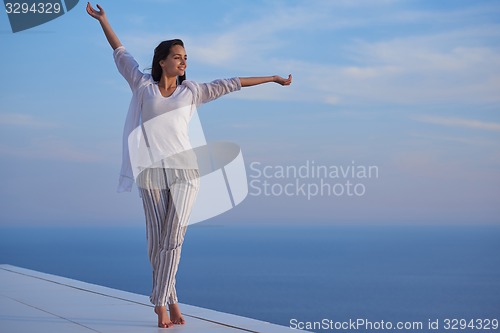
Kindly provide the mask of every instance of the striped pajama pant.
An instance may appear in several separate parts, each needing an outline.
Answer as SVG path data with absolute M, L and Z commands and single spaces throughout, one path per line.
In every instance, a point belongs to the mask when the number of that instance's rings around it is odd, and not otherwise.
M 146 220 L 146 232 L 148 247 L 148 252 L 153 271 L 153 287 L 150 300 L 155 306 L 164 306 L 178 302 L 175 285 L 175 278 L 180 260 L 181 250 L 189 219 L 199 188 L 199 174 L 197 169 L 173 169 L 151 168 L 143 171 L 139 176 L 137 181 L 144 208 Z

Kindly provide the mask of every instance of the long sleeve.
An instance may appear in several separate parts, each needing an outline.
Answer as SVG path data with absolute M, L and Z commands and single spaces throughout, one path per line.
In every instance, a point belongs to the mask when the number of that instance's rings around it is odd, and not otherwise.
M 139 65 L 132 55 L 126 50 L 124 46 L 120 46 L 113 51 L 114 60 L 118 70 L 120 73 L 126 80 L 129 84 L 129 85 L 133 92 L 145 82 L 150 80 L 150 75 L 142 73 L 139 69 Z
M 119 72 L 128 82 L 133 94 L 129 107 L 124 127 L 122 149 L 122 164 L 119 181 L 118 192 L 130 191 L 134 182 L 133 172 L 130 160 L 128 141 L 129 136 L 132 131 L 140 125 L 141 101 L 144 87 L 152 82 L 151 75 L 142 73 L 139 69 L 139 65 L 132 56 L 126 51 L 125 47 L 121 46 L 113 51 L 114 59 Z
M 193 93 L 194 100 L 193 103 L 197 106 L 214 100 L 222 96 L 231 92 L 237 91 L 241 89 L 241 83 L 238 77 L 228 79 L 221 79 L 215 80 L 209 83 L 198 83 L 191 81 L 184 81 L 183 84 L 188 86 L 188 87 Z

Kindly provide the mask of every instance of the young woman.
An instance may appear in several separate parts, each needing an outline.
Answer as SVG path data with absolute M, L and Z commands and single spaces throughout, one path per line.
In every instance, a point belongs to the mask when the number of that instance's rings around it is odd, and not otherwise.
M 98 11 L 88 3 L 86 9 L 89 15 L 98 20 L 113 51 L 115 62 L 119 71 L 129 83 L 133 94 L 125 125 L 123 140 L 123 160 L 118 191 L 129 191 L 135 181 L 138 185 L 145 212 L 149 256 L 153 270 L 153 288 L 150 300 L 155 305 L 154 310 L 158 317 L 158 326 L 164 328 L 186 323 L 179 309 L 175 286 L 175 277 L 180 258 L 181 248 L 193 204 L 199 188 L 199 174 L 195 158 L 188 153 L 192 150 L 188 135 L 188 125 L 195 107 L 241 88 L 271 82 L 286 86 L 291 84 L 292 77 L 285 78 L 278 76 L 254 77 L 225 79 L 201 84 L 186 80 L 187 57 L 183 42 L 178 39 L 163 41 L 155 49 L 152 64 L 151 74 L 142 73 L 135 59 L 129 54 L 113 31 L 101 6 L 97 5 Z

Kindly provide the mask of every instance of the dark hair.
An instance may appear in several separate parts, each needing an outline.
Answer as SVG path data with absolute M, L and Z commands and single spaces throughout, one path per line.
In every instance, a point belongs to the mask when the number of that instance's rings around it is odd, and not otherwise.
M 164 59 L 170 54 L 170 50 L 173 46 L 178 45 L 184 47 L 184 43 L 179 39 L 173 39 L 171 40 L 167 40 L 160 43 L 155 49 L 152 63 L 151 74 L 154 81 L 159 82 L 162 74 L 162 69 L 159 62 Z M 185 72 L 184 75 L 177 77 L 177 84 L 181 84 L 186 78 Z

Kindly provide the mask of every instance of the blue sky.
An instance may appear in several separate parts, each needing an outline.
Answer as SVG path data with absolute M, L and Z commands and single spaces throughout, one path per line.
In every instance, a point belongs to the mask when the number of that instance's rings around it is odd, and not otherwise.
M 189 58 L 188 79 L 204 82 L 223 77 L 294 74 L 293 86 L 285 88 L 269 84 L 236 92 L 202 107 L 199 112 L 208 141 L 232 141 L 240 145 L 251 177 L 250 164 L 265 166 L 300 166 L 310 162 L 329 167 L 378 166 L 378 178 L 356 180 L 366 189 L 364 196 L 318 195 L 308 199 L 302 195 L 249 195 L 241 205 L 207 223 L 322 223 L 413 224 L 500 223 L 500 1 L 401 1 L 396 0 L 282 1 L 188 1 L 145 0 L 139 1 L 101 1 L 115 32 L 144 69 L 149 68 L 154 47 L 164 39 L 183 38 Z M 2 53 L 0 85 L 0 160 L 3 179 L 0 207 L 0 225 L 143 225 L 143 211 L 137 192 L 122 194 L 115 193 L 120 163 L 122 128 L 130 97 L 128 85 L 115 69 L 112 53 L 97 22 L 87 15 L 82 1 L 74 9 L 58 19 L 26 31 L 12 34 L 5 11 L 0 12 L 0 34 Z M 289 179 L 268 179 L 277 184 L 296 181 Z M 316 183 L 319 179 L 305 179 L 305 183 Z

